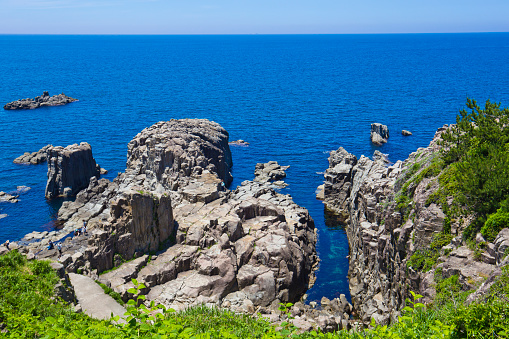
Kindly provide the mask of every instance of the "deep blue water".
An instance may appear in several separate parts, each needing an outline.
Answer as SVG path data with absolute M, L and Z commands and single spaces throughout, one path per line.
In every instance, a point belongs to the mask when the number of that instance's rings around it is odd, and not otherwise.
M 0 111 L 0 190 L 11 191 L 21 184 L 33 188 L 21 196 L 18 204 L 0 203 L 0 212 L 10 215 L 0 220 L 0 242 L 19 239 L 27 232 L 50 229 L 59 203 L 45 201 L 46 165 L 26 166 L 13 164 L 11 160 L 27 151 L 35 151 L 46 144 L 65 145 L 87 141 L 92 145 L 94 156 L 100 165 L 111 172 L 106 177 L 111 179 L 125 169 L 127 143 L 142 129 L 158 121 L 174 118 L 206 118 L 218 122 L 229 131 L 231 140 L 243 139 L 251 143 L 249 147 L 232 147 L 234 187 L 247 179 L 252 179 L 255 163 L 273 160 L 289 166 L 287 182 L 291 185 L 283 192 L 291 194 L 296 202 L 310 210 L 319 232 L 318 252 L 322 261 L 315 286 L 309 293 L 310 300 L 347 294 L 348 245 L 345 234 L 339 225 L 325 226 L 322 202 L 315 200 L 315 189 L 323 180 L 322 172 L 327 168 L 327 152 L 340 146 L 357 155 L 371 155 L 376 148 L 369 143 L 369 131 L 372 121 L 387 124 L 390 129 L 389 143 L 378 148 L 394 161 L 405 158 L 419 147 L 427 146 L 437 128 L 446 123 L 452 123 L 468 97 L 499 102 L 505 107 L 509 104 L 509 33 L 484 34 L 332 35 L 166 36 L 0 36 L 0 103 L 40 95 L 47 89 L 51 95 L 63 92 L 81 101 L 64 106 L 27 111 Z M 403 128 L 412 131 L 414 136 L 405 138 L 399 133 Z

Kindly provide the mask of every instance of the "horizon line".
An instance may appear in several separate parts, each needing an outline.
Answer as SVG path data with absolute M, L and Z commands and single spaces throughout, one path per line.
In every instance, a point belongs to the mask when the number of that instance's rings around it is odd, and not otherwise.
M 263 35 L 339 35 L 390 35 L 438 34 L 482 34 L 505 33 L 509 33 L 509 31 L 466 31 L 464 32 L 382 32 L 360 33 L 0 33 L 1 36 L 23 36 L 21 35 L 30 36 L 240 36 Z

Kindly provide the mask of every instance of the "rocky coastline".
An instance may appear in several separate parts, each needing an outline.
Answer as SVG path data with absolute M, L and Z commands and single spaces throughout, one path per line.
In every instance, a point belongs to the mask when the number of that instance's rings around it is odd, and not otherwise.
M 17 110 L 34 109 L 42 107 L 53 106 L 58 106 L 65 105 L 72 102 L 78 101 L 78 99 L 66 96 L 64 93 L 58 94 L 59 95 L 50 96 L 48 91 L 44 91 L 43 94 L 32 99 L 31 98 L 21 99 L 5 104 L 4 107 L 5 110 Z
M 332 151 L 329 158 L 329 166 L 324 175 L 325 181 L 319 195 L 324 201 L 327 210 L 333 213 L 345 224 L 350 248 L 348 276 L 354 311 L 366 325 L 373 319 L 382 325 L 396 319 L 411 291 L 424 295 L 423 302 L 431 302 L 436 294 L 435 276 L 439 275 L 445 279 L 457 274 L 462 290 L 474 289 L 483 283 L 471 297 L 475 299 L 492 279 L 488 278 L 500 273 L 500 267 L 506 264 L 509 259 L 506 255 L 509 247 L 509 232 L 504 228 L 492 243 L 487 242 L 481 235 L 477 234 L 476 243 L 486 249 L 479 254 L 464 241 L 461 233 L 469 221 L 449 220 L 439 204 L 429 198 L 438 190 L 438 174 L 428 170 L 439 151 L 441 134 L 450 127 L 446 125 L 438 130 L 428 147 L 420 148 L 404 161 L 390 163 L 385 155 L 376 150 L 371 160 L 364 156 L 358 158 L 341 147 L 336 151 Z M 444 229 L 445 225 L 450 228 L 450 240 L 440 250 L 437 265 L 428 271 L 414 269 L 410 258 L 420 250 L 428 248 Z
M 280 303 L 295 303 L 291 310 L 295 318 L 295 325 L 303 329 L 320 328 L 329 331 L 349 327 L 352 308 L 344 296 L 331 300 L 324 298 L 320 304 L 306 305 L 301 300 L 307 290 L 314 282 L 314 272 L 318 264 L 314 223 L 307 210 L 295 204 L 290 196 L 277 193 L 274 182 L 281 184 L 287 167 L 273 162 L 256 165 L 256 180 L 244 182 L 234 190 L 230 190 L 232 160 L 228 142 L 228 134 L 218 123 L 197 119 L 184 119 L 157 123 L 139 133 L 128 145 L 126 170 L 111 181 L 90 174 L 89 185 L 78 193 L 74 202 L 64 202 L 58 213 L 59 231 L 29 233 L 21 241 L 10 244 L 9 249 L 17 248 L 31 258 L 48 258 L 60 262 L 67 272 L 85 274 L 109 286 L 126 300 L 133 296 L 127 291 L 133 286 L 131 279 L 136 278 L 148 287 L 143 291 L 148 300 L 176 309 L 202 304 L 227 308 L 237 312 L 263 315 L 273 322 L 285 320 L 278 308 Z M 67 166 L 47 149 L 50 173 L 58 172 Z M 71 233 L 86 224 L 86 232 L 79 235 Z M 96 168 L 94 158 L 86 159 L 91 168 Z M 61 243 L 62 249 L 51 248 L 50 243 Z M 0 246 L 0 252 L 7 250 Z

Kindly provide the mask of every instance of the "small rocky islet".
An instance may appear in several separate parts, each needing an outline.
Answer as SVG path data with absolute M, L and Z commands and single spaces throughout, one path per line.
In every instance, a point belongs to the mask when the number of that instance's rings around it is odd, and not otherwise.
M 44 91 L 43 94 L 32 99 L 31 98 L 21 99 L 5 104 L 4 107 L 5 110 L 17 110 L 34 109 L 42 107 L 53 106 L 58 106 L 65 105 L 79 100 L 68 96 L 63 93 L 56 95 L 50 96 L 48 91 Z

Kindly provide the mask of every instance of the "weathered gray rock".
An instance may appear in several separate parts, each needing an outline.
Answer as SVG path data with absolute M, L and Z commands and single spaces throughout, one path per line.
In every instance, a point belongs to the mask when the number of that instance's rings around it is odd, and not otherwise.
M 249 146 L 249 142 L 245 141 L 241 139 L 233 141 L 231 141 L 227 144 L 234 146 Z
M 31 152 L 26 152 L 22 155 L 13 160 L 13 163 L 22 164 L 39 164 L 43 163 L 47 161 L 47 153 L 48 149 L 52 147 L 52 145 L 46 145 L 38 151 L 30 153 Z
M 412 132 L 411 132 L 407 130 L 402 130 L 402 135 L 404 136 L 408 136 L 412 135 Z
M 204 120 L 185 120 L 158 123 L 140 133 L 129 143 L 127 169 L 112 182 L 105 179 L 92 178 L 87 188 L 81 191 L 74 202 L 65 202 L 59 212 L 59 220 L 65 233 L 87 221 L 88 234 L 65 240 L 60 261 L 70 271 L 79 271 L 92 275 L 119 265 L 121 266 L 99 277 L 127 300 L 133 277 L 145 283 L 147 299 L 178 309 L 199 304 L 217 305 L 251 313 L 262 307 L 271 307 L 279 302 L 296 302 L 314 282 L 314 274 L 318 260 L 315 249 L 316 235 L 313 222 L 307 210 L 295 204 L 290 196 L 277 193 L 270 183 L 246 182 L 231 192 L 225 187 L 230 181 L 231 156 L 228 146 L 228 133 L 217 124 Z M 43 249 L 39 257 L 56 257 L 56 251 Z M 49 234 L 32 233 L 29 238 L 49 239 Z M 158 252 L 149 263 L 146 252 Z M 41 245 L 29 245 L 30 250 L 36 251 Z M 137 259 L 121 264 L 124 260 Z
M 427 302 L 434 298 L 434 270 L 425 273 L 417 272 L 411 267 L 407 267 L 408 259 L 416 250 L 429 247 L 435 234 L 443 231 L 445 215 L 439 206 L 434 203 L 429 203 L 428 198 L 438 188 L 434 178 L 424 178 L 420 181 L 411 181 L 428 165 L 439 150 L 438 142 L 441 134 L 448 126 L 438 130 L 429 147 L 420 149 L 403 162 L 399 161 L 391 166 L 385 157 L 379 153 L 375 154 L 372 160 L 363 156 L 358 159 L 341 148 L 332 152 L 329 158 L 329 169 L 325 171 L 324 200 L 327 209 L 339 215 L 341 220 L 347 224 L 346 230 L 349 242 L 350 252 L 349 261 L 350 265 L 348 274 L 353 306 L 364 323 L 369 323 L 372 318 L 382 324 L 397 316 L 411 290 L 424 295 Z M 450 256 L 442 258 L 439 266 L 445 278 L 457 273 L 464 288 L 470 288 L 483 276 L 488 276 L 494 267 L 487 255 L 484 263 L 475 261 L 473 252 L 461 245 L 461 227 L 455 224 L 450 227 L 459 240 L 449 244 Z M 401 194 L 406 194 L 410 200 L 406 207 L 395 201 Z M 417 172 L 410 170 L 417 162 L 419 166 Z M 493 254 L 501 251 L 493 244 Z M 405 185 L 405 193 L 401 192 Z
M 16 194 L 11 194 L 1 191 L 0 192 L 0 202 L 5 202 L 16 203 L 20 200 L 16 199 L 20 196 Z
M 74 98 L 69 97 L 62 93 L 54 96 L 49 96 L 49 92 L 45 91 L 42 96 L 38 96 L 33 99 L 28 98 L 26 99 L 22 99 L 8 103 L 4 107 L 5 111 L 6 110 L 33 109 L 41 107 L 50 106 L 56 106 L 63 105 L 79 100 Z
M 184 119 L 157 123 L 139 133 L 128 145 L 128 156 L 126 173 L 144 174 L 146 178 L 145 182 L 150 182 L 155 186 L 149 188 L 154 189 L 159 185 L 166 189 L 176 190 L 180 187 L 185 187 L 191 176 L 200 174 L 205 170 L 215 174 L 228 186 L 232 179 L 231 173 L 232 161 L 231 154 L 228 144 L 228 132 L 217 123 L 199 119 Z
M 494 253 L 490 253 L 495 257 L 497 263 L 501 263 L 507 255 L 508 254 L 509 244 L 509 228 L 503 228 L 499 233 L 495 239 L 493 249 Z
M 371 126 L 371 133 L 370 137 L 373 144 L 380 145 L 387 142 L 387 140 L 389 137 L 389 130 L 387 126 L 379 123 L 372 123 Z
M 255 174 L 254 182 L 270 182 L 279 181 L 285 178 L 286 174 L 285 171 L 291 166 L 281 166 L 275 161 L 270 161 L 267 163 L 260 163 L 256 164 L 254 175 Z
M 55 147 L 51 147 L 47 149 L 48 161 L 48 179 L 45 194 L 46 198 L 50 199 L 64 195 L 65 188 L 70 188 L 67 195 L 74 195 L 84 188 L 88 187 L 91 177 L 100 177 L 100 168 L 96 163 L 92 155 L 92 147 L 87 143 L 83 142 L 80 144 L 75 144 L 64 147 L 59 146 Z

